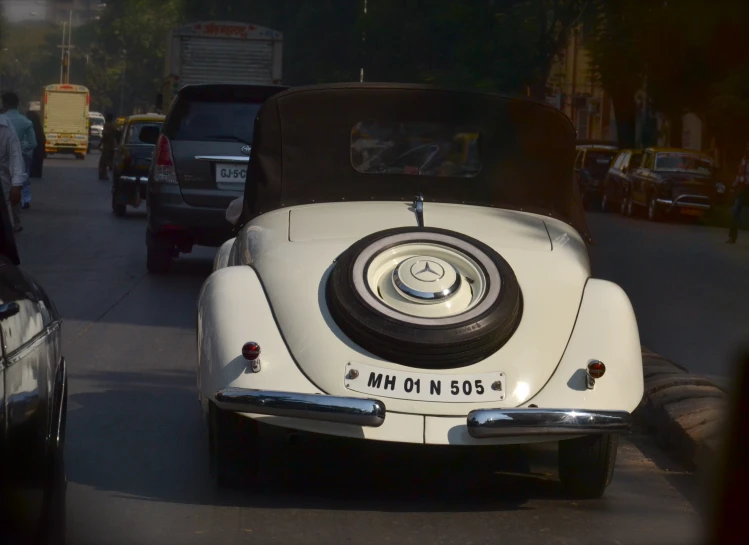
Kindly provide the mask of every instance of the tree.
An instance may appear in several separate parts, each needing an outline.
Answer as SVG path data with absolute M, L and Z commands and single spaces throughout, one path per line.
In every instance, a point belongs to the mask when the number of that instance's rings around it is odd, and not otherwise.
M 163 61 L 167 44 L 165 30 L 177 26 L 182 20 L 182 0 L 121 0 L 108 4 L 99 21 L 92 24 L 94 33 L 91 48 L 91 55 L 86 72 L 86 81 L 95 101 L 100 101 L 104 109 L 115 108 L 123 114 L 137 108 L 148 108 L 152 105 L 163 76 Z
M 594 78 L 598 81 L 611 98 L 614 109 L 620 146 L 627 148 L 635 148 L 635 131 L 637 112 L 635 94 L 643 88 L 647 52 L 643 40 L 646 8 L 643 0 L 593 0 L 585 16 L 583 28 L 586 36 L 586 47 L 590 54 Z

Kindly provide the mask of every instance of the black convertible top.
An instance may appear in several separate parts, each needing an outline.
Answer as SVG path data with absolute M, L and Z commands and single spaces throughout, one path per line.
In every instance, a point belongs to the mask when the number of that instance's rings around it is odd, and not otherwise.
M 258 113 L 245 192 L 245 203 L 240 225 L 263 213 L 284 207 L 309 203 L 349 201 L 391 200 L 410 201 L 418 192 L 428 201 L 469 204 L 529 211 L 555 217 L 573 226 L 586 240 L 590 240 L 578 188 L 572 175 L 576 153 L 575 129 L 563 113 L 546 104 L 488 93 L 453 91 L 422 85 L 369 83 L 343 83 L 293 88 L 270 97 Z M 476 145 L 481 167 L 466 176 L 440 176 L 428 171 L 402 172 L 363 170 L 355 165 L 352 136 L 362 124 L 371 121 L 393 126 L 434 124 L 447 127 L 472 127 L 471 134 L 479 134 Z

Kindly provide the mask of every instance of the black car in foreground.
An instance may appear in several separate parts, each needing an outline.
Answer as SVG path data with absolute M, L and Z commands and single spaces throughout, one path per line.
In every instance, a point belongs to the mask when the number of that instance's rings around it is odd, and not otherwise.
M 65 483 L 63 453 L 66 426 L 67 390 L 66 365 L 61 346 L 61 319 L 54 305 L 42 287 L 29 275 L 18 266 L 20 262 L 6 205 L 0 207 L 0 362 L 0 543 L 61 543 L 64 535 L 64 515 Z
M 172 259 L 183 253 L 191 252 L 193 245 L 218 247 L 232 236 L 232 225 L 225 220 L 226 209 L 233 200 L 243 195 L 253 137 L 254 123 L 258 111 L 267 98 L 286 89 L 286 87 L 239 84 L 207 84 L 203 85 L 188 85 L 180 89 L 170 107 L 157 141 L 149 174 L 147 196 L 147 268 L 150 273 L 164 273 L 169 270 Z M 142 140 L 154 137 L 154 131 L 144 131 Z

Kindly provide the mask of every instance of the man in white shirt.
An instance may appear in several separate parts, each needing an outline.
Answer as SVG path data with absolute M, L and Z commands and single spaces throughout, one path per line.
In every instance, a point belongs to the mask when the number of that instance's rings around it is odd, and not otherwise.
M 14 233 L 23 230 L 16 210 L 21 201 L 22 188 L 26 175 L 26 171 L 19 140 L 13 127 L 5 115 L 0 115 L 0 181 L 13 227 Z

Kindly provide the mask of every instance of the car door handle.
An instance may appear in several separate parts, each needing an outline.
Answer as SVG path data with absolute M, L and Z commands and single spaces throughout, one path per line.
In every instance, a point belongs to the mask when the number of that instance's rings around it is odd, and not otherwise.
M 11 302 L 0 305 L 0 320 L 4 320 L 9 318 L 19 313 L 20 311 L 20 305 L 15 302 Z

